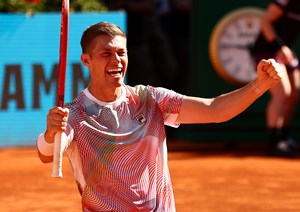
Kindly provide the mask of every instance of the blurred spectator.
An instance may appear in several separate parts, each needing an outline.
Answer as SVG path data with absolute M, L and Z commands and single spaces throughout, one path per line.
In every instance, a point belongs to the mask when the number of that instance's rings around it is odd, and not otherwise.
M 155 0 L 106 0 L 105 3 L 110 10 L 117 10 L 124 9 L 127 13 L 127 33 L 128 39 L 127 41 L 129 62 L 128 69 L 127 82 L 131 85 L 141 84 L 166 87 L 170 89 L 174 89 L 176 79 L 178 72 L 178 67 L 169 42 L 159 23 L 157 7 Z
M 257 64 L 261 58 L 275 58 L 277 62 L 283 66 L 285 74 L 280 83 L 276 86 L 270 89 L 271 98 L 266 112 L 267 126 L 269 133 L 269 137 L 267 154 L 274 156 L 294 156 L 298 147 L 298 144 L 290 138 L 288 132 L 293 114 L 298 98 L 300 86 L 300 75 L 298 58 L 292 47 L 300 31 L 300 0 L 271 0 L 265 13 L 262 17 L 261 26 L 261 32 L 256 41 L 253 52 Z

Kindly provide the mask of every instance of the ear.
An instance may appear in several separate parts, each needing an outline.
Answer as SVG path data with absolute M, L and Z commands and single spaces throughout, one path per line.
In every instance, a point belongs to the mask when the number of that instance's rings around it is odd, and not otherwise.
M 90 58 L 89 54 L 85 53 L 81 54 L 81 60 L 83 64 L 84 65 L 88 67 L 90 63 Z

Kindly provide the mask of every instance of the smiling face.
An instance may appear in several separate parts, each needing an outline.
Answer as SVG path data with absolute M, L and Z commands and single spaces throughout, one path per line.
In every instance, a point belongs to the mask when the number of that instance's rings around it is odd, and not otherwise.
M 82 63 L 89 69 L 90 73 L 91 82 L 90 83 L 90 90 L 97 98 L 97 94 L 102 95 L 106 92 L 106 95 L 110 95 L 110 93 L 114 92 L 114 95 L 119 95 L 115 93 L 120 89 L 123 82 L 126 71 L 128 62 L 127 50 L 126 45 L 126 38 L 118 35 L 113 37 L 106 35 L 100 35 L 94 38 L 87 52 L 82 54 L 81 57 Z

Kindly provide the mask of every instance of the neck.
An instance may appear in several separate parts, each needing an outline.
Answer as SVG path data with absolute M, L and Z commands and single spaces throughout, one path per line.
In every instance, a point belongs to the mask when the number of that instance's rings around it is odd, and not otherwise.
M 103 89 L 95 89 L 91 86 L 88 87 L 90 93 L 96 98 L 101 101 L 106 102 L 112 102 L 118 99 L 122 94 L 122 86 L 114 88 L 114 89 L 107 88 Z

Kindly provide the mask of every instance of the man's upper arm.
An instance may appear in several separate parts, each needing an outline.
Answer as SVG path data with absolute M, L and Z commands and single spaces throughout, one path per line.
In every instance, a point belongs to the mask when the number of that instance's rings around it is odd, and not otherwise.
M 207 123 L 212 122 L 214 118 L 213 113 L 213 106 L 212 108 L 211 104 L 213 101 L 213 99 L 207 98 L 203 98 L 195 97 L 185 96 L 182 103 L 179 114 L 176 121 L 179 123 Z

